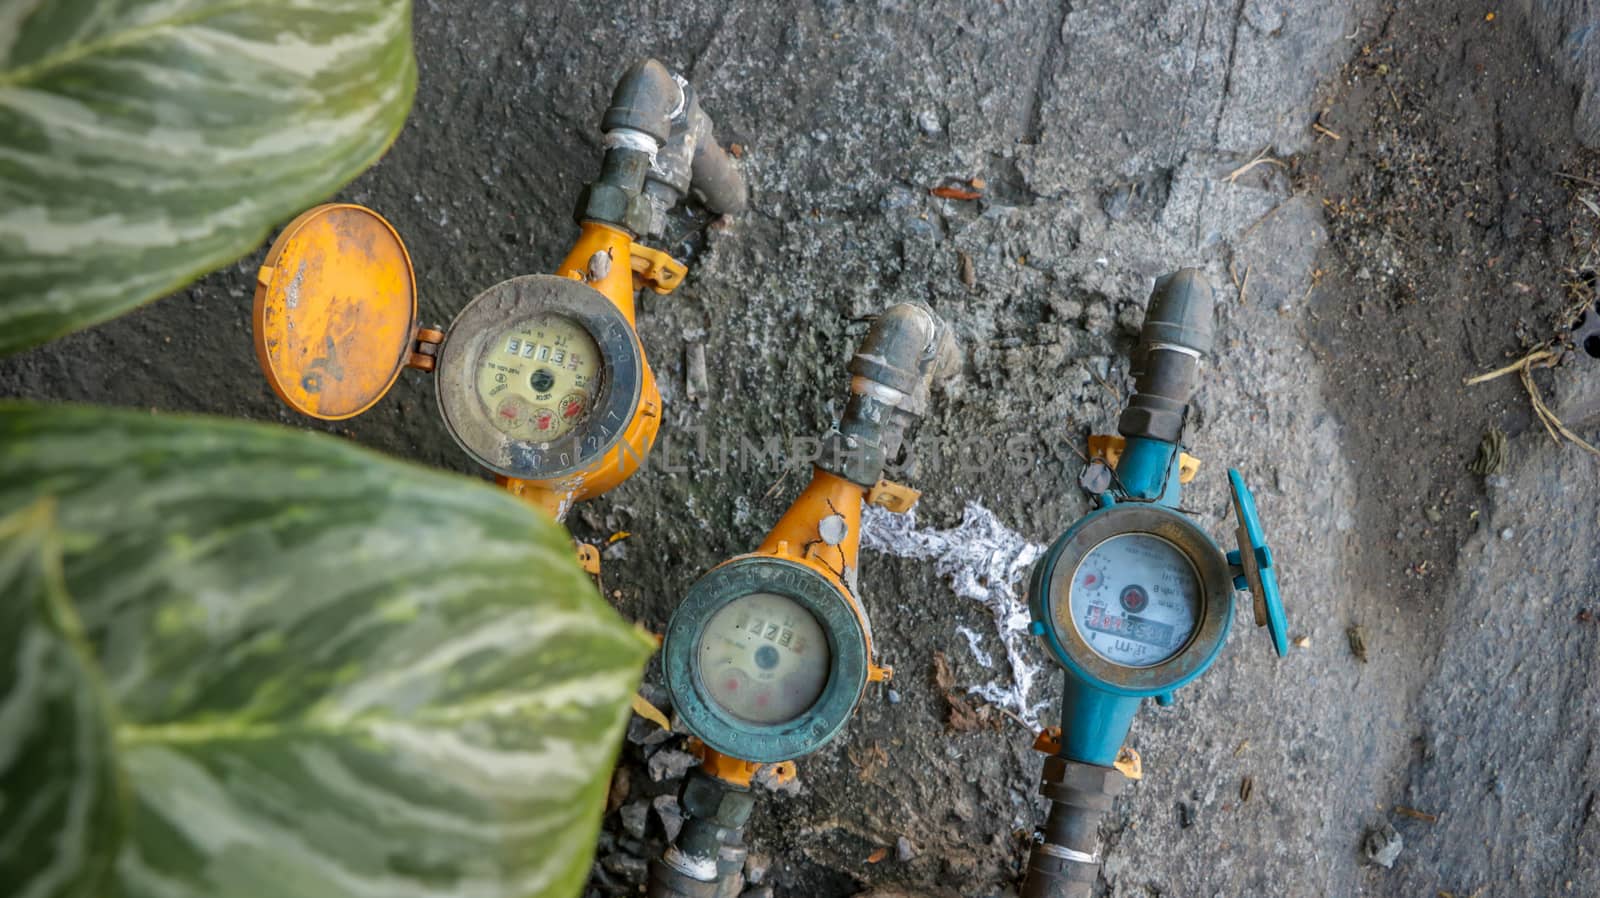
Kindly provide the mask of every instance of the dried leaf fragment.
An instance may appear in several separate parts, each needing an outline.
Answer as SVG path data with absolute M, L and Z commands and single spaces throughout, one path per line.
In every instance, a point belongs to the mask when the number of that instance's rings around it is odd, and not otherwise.
M 1359 662 L 1367 663 L 1367 653 L 1362 630 L 1359 626 L 1351 626 L 1347 631 L 1347 637 L 1351 653 Z

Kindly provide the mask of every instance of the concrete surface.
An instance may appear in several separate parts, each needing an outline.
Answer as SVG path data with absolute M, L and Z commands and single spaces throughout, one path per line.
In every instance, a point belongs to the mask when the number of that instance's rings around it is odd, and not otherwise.
M 1485 21 L 1486 10 L 1446 0 L 1389 8 L 1370 2 L 1003 2 L 570 5 L 421 2 L 416 7 L 421 86 L 411 122 L 388 157 L 342 195 L 389 215 L 414 252 L 426 322 L 445 323 L 469 297 L 500 279 L 553 266 L 575 232 L 569 208 L 598 159 L 597 121 L 614 76 L 638 55 L 655 55 L 690 76 L 725 140 L 741 144 L 754 208 L 722 231 L 688 215 L 671 249 L 692 259 L 688 284 L 672 297 L 643 299 L 640 328 L 669 409 L 654 468 L 574 514 L 579 538 L 634 534 L 606 551 L 605 587 L 626 613 L 660 630 L 680 594 L 708 566 L 753 546 L 804 482 L 801 471 L 719 469 L 710 443 L 819 433 L 839 410 L 846 361 L 870 314 L 898 300 L 926 301 L 956 325 L 967 351 L 966 377 L 942 395 L 920 434 L 920 525 L 949 527 L 978 502 L 1031 542 L 1045 543 L 1088 508 L 1074 486 L 1084 434 L 1112 430 L 1142 305 L 1156 274 L 1201 265 L 1219 290 L 1219 343 L 1188 438 L 1205 466 L 1185 502 L 1222 542 L 1230 526 L 1224 468 L 1239 467 L 1252 481 L 1278 559 L 1293 632 L 1310 642 L 1278 663 L 1242 605 L 1222 659 L 1171 708 L 1143 710 L 1130 737 L 1146 769 L 1107 823 L 1104 894 L 1116 896 L 1600 896 L 1598 650 L 1600 618 L 1600 462 L 1545 436 L 1512 378 L 1467 390 L 1460 376 L 1503 363 L 1559 325 L 1576 187 L 1553 172 L 1597 173 L 1583 150 L 1590 92 L 1570 58 L 1583 8 L 1521 3 Z M 897 667 L 896 703 L 874 690 L 840 742 L 802 763 L 800 794 L 766 798 L 752 836 L 776 894 L 828 898 L 882 885 L 929 895 L 1004 895 L 1020 871 L 1039 764 L 1021 727 L 947 735 L 931 653 L 946 652 L 963 686 L 1009 680 L 1003 659 L 986 669 L 956 628 L 981 633 L 986 655 L 1005 658 L 990 614 L 918 562 L 868 554 L 862 578 L 883 660 Z M 312 426 L 281 409 L 257 373 L 248 331 L 255 256 L 129 317 L 0 364 L 6 394 L 224 414 Z M 427 377 L 412 373 L 366 417 L 328 428 L 384 451 L 467 472 L 470 467 L 439 426 Z M 1593 441 L 1596 362 L 1581 357 L 1539 378 Z M 1464 468 L 1487 426 L 1511 431 L 1512 465 L 1487 484 Z M 1365 862 L 1362 836 L 1391 821 L 1406 843 L 1392 870 Z M 688 345 L 706 347 L 710 394 L 696 405 L 684 399 Z M 939 200 L 928 188 L 979 178 L 982 201 Z M 1027 463 L 992 464 L 1004 438 L 1017 437 Z M 1349 650 L 1348 627 L 1363 629 L 1367 662 Z M 1265 149 L 1275 160 L 1228 177 Z

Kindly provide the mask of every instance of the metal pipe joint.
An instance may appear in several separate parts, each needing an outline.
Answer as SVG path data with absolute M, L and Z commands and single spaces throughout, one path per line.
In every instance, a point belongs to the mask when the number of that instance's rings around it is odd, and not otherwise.
M 698 769 L 686 780 L 679 800 L 686 818 L 677 839 L 662 855 L 651 862 L 648 889 L 648 898 L 737 898 L 744 885 L 743 870 L 748 851 L 743 842 L 744 831 L 754 807 L 754 797 L 748 787 L 726 782 Z
M 1100 871 L 1099 824 L 1128 780 L 1115 768 L 1080 763 L 1058 756 L 1050 756 L 1045 762 L 1039 792 L 1050 800 L 1050 809 L 1044 824 L 1036 830 L 1019 898 L 1089 898 Z
M 875 321 L 846 369 L 851 373 L 850 396 L 840 421 L 825 437 L 817 467 L 865 487 L 875 486 L 882 477 L 885 467 L 897 460 L 908 428 L 925 413 L 932 383 L 958 374 L 962 361 L 961 352 L 948 326 L 933 311 L 919 304 L 901 303 L 886 310 Z
M 632 65 L 619 80 L 601 122 L 606 150 L 600 175 L 581 192 L 575 214 L 577 221 L 598 221 L 624 228 L 636 236 L 659 236 L 665 226 L 667 212 L 692 191 L 716 214 L 742 212 L 748 202 L 744 180 L 726 151 L 716 142 L 710 117 L 701 109 L 692 86 L 654 59 L 646 59 Z
M 1186 268 L 1157 279 L 1132 361 L 1136 392 L 1119 418 L 1118 430 L 1124 437 L 1154 439 L 1178 445 L 1181 441 L 1189 404 L 1199 384 L 1199 365 L 1213 345 L 1212 313 L 1213 299 L 1212 288 L 1198 269 Z

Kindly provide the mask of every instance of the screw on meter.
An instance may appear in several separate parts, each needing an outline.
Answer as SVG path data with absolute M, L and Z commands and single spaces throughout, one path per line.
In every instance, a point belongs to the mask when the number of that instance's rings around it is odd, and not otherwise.
M 1203 604 L 1202 585 L 1193 563 L 1173 543 L 1148 533 L 1129 533 L 1107 539 L 1091 549 L 1072 576 L 1070 602 L 1057 608 L 1058 613 L 1070 609 L 1071 623 L 1093 652 L 1112 663 L 1133 667 L 1147 667 L 1163 662 L 1179 652 L 1194 634 Z
M 814 616 L 797 602 L 779 594 L 762 592 L 738 598 L 713 615 L 703 630 L 699 648 L 698 677 L 708 696 L 720 707 L 737 718 L 759 724 L 778 723 L 799 716 L 820 698 L 828 677 L 830 655 L 825 634 Z
M 662 647 L 664 680 L 686 729 L 718 753 L 752 762 L 771 763 L 802 757 L 825 745 L 845 726 L 865 690 L 868 674 L 868 634 L 849 598 L 819 572 L 802 563 L 766 555 L 748 555 L 733 559 L 709 572 L 693 585 L 668 624 Z
M 626 317 L 597 290 L 569 278 L 535 275 L 511 279 L 491 287 L 468 304 L 450 326 L 439 352 L 437 369 L 439 405 L 450 435 L 483 466 L 508 477 L 539 482 L 578 470 L 617 447 L 640 405 L 644 372 L 644 354 Z

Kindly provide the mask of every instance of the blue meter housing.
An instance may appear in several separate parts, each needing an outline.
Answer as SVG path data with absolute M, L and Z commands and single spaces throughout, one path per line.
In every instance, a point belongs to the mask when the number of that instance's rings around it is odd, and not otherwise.
M 1265 608 L 1278 656 L 1289 650 L 1282 602 L 1278 599 L 1272 556 L 1264 543 L 1250 543 L 1250 560 L 1256 560 L 1256 575 L 1247 575 L 1241 552 L 1224 552 L 1188 517 L 1167 504 L 1178 501 L 1176 472 L 1163 484 L 1156 502 L 1118 501 L 1112 493 L 1101 493 L 1101 506 L 1067 529 L 1034 565 L 1027 595 L 1033 620 L 1029 628 L 1068 674 L 1062 695 L 1061 757 L 1106 767 L 1114 763 L 1142 701 L 1154 697 L 1163 704 L 1215 662 L 1234 620 L 1234 590 L 1254 578 L 1265 579 L 1271 586 L 1258 593 L 1258 605 Z M 1073 590 L 1099 571 L 1079 576 L 1101 548 L 1121 537 L 1167 545 L 1192 567 L 1192 576 L 1175 599 L 1192 607 L 1192 618 L 1165 655 L 1150 664 L 1118 663 L 1089 642 L 1100 634 L 1075 619 Z M 1254 502 L 1236 470 L 1228 472 L 1235 488 L 1235 505 L 1251 510 L 1244 518 L 1258 537 L 1261 526 L 1254 513 Z M 1148 620 L 1126 612 L 1119 616 L 1105 616 L 1125 632 L 1130 620 L 1142 625 Z M 1125 455 L 1117 477 L 1122 480 L 1128 461 L 1139 462 L 1139 455 Z M 1150 579 L 1132 572 L 1125 579 Z
M 1240 518 L 1241 549 L 1225 554 L 1200 527 L 1178 510 L 1180 446 L 1152 440 L 1130 439 L 1115 471 L 1124 498 L 1109 491 L 1098 496 L 1099 507 L 1061 535 L 1035 565 L 1029 582 L 1030 629 L 1067 673 L 1062 700 L 1062 757 L 1106 767 L 1114 763 L 1142 700 L 1151 697 L 1168 704 L 1175 690 L 1194 680 L 1215 661 L 1232 625 L 1234 589 L 1250 588 L 1255 594 L 1258 623 L 1268 626 L 1279 656 L 1287 653 L 1286 625 L 1270 551 L 1263 540 L 1253 498 L 1237 471 L 1229 471 L 1235 506 Z M 1096 555 L 1118 539 L 1139 541 L 1152 548 L 1116 559 L 1126 563 L 1109 576 L 1130 585 L 1124 587 L 1122 605 L 1109 613 L 1090 603 L 1087 618 L 1076 607 L 1074 592 L 1107 575 Z M 1091 642 L 1111 632 L 1116 645 L 1142 650 L 1155 640 L 1163 652 L 1150 663 L 1137 664 Z M 1165 578 L 1168 604 L 1175 609 L 1179 626 L 1138 615 Z M 1166 566 L 1181 572 L 1130 569 L 1142 554 L 1153 568 L 1163 552 Z M 1182 562 L 1188 562 L 1189 575 L 1181 574 Z
M 1135 714 L 1147 697 L 1169 705 L 1175 691 L 1204 673 L 1217 659 L 1233 621 L 1235 589 L 1252 591 L 1256 623 L 1268 628 L 1278 655 L 1288 652 L 1287 630 L 1271 553 L 1265 542 L 1253 498 L 1238 471 L 1228 471 L 1237 525 L 1238 549 L 1225 553 L 1180 507 L 1182 483 L 1197 472 L 1198 461 L 1186 458 L 1181 445 L 1202 362 L 1213 346 L 1213 293 L 1197 269 L 1183 269 L 1156 280 L 1130 369 L 1136 385 L 1118 420 L 1118 437 L 1092 437 L 1093 458 L 1078 480 L 1099 506 L 1067 529 L 1036 562 L 1029 581 L 1030 630 L 1065 671 L 1059 739 L 1042 737 L 1035 746 L 1048 753 L 1040 779 L 1039 793 L 1049 800 L 1049 815 L 1035 831 L 1019 898 L 1087 898 L 1099 874 L 1098 824 L 1127 778 L 1116 767 Z
M 1287 629 L 1271 553 L 1265 542 L 1254 499 L 1238 471 L 1228 471 L 1237 525 L 1238 549 L 1226 553 L 1179 508 L 1184 465 L 1181 441 L 1193 392 L 1198 388 L 1200 363 L 1211 346 L 1212 291 L 1198 270 L 1185 269 L 1157 280 L 1132 364 L 1137 388 L 1118 419 L 1121 446 L 1092 461 L 1079 482 L 1096 497 L 1098 508 L 1063 532 L 1036 564 L 1029 583 L 1030 629 L 1067 673 L 1063 695 L 1061 758 L 1107 768 L 1115 762 L 1139 705 L 1149 696 L 1170 704 L 1174 691 L 1195 679 L 1215 661 L 1231 626 L 1235 589 L 1252 591 L 1256 624 L 1267 627 L 1279 657 L 1288 653 Z

